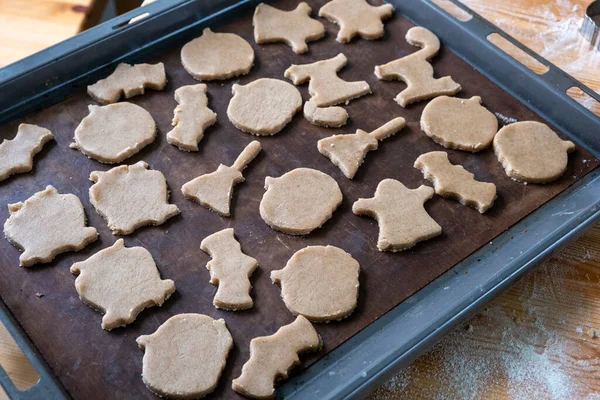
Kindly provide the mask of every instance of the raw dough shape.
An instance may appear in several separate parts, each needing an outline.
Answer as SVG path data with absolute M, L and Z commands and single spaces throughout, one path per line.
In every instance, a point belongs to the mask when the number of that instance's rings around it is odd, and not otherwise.
M 327 221 L 342 202 L 343 196 L 338 184 L 332 177 L 320 171 L 307 168 L 299 168 L 288 172 L 278 178 L 265 177 L 265 187 L 266 191 L 260 203 L 260 214 L 263 220 L 273 229 L 292 235 L 305 235 L 320 227 Z
M 75 281 L 75 286 L 81 300 L 92 308 L 104 313 L 101 325 L 103 329 L 108 330 L 127 325 L 133 322 L 141 311 L 152 306 L 161 306 L 171 295 L 175 290 L 174 282 L 170 279 L 161 280 L 159 272 L 150 252 L 142 247 L 125 248 L 123 239 L 119 239 L 113 245 L 98 252 L 84 261 L 73 264 L 70 269 L 71 273 L 78 275 Z
M 494 137 L 498 130 L 498 121 L 496 116 L 481 105 L 481 99 L 478 95 L 467 100 L 453 97 L 442 96 L 434 99 L 425 106 L 420 121 L 421 129 L 435 142 L 447 148 L 475 152 L 483 150 L 491 146 Z
M 186 198 L 193 200 L 222 216 L 230 217 L 230 205 L 233 192 L 233 187 L 237 184 L 245 181 L 242 172 L 246 167 L 258 154 L 261 150 L 260 142 L 254 141 L 247 145 L 231 167 L 220 164 L 216 171 L 198 177 L 186 183 L 182 187 L 182 192 Z
M 81 122 L 75 131 L 74 140 L 70 147 L 78 150 L 88 157 L 107 164 L 119 163 L 137 153 L 155 140 L 157 131 L 156 124 L 149 112 L 137 105 L 125 102 L 103 106 L 89 105 L 89 114 Z
M 310 17 L 311 7 L 305 2 L 301 2 L 293 11 L 283 11 L 266 4 L 261 3 L 256 7 L 253 18 L 254 36 L 256 43 L 284 42 L 291 46 L 293 51 L 297 54 L 301 54 L 308 51 L 308 47 L 307 42 L 316 40 L 322 38 L 325 33 L 324 25 L 320 22 Z
M 381 37 L 385 34 L 383 20 L 391 17 L 394 11 L 394 7 L 390 4 L 384 4 L 380 6 L 372 6 L 365 0 L 332 0 L 319 9 L 319 16 L 324 17 L 340 26 L 336 40 L 341 43 L 348 43 L 357 35 L 365 39 L 373 40 Z
M 46 143 L 53 139 L 53 134 L 47 129 L 35 125 L 23 123 L 19 125 L 16 136 L 11 140 L 5 139 L 0 145 L 0 182 L 15 174 L 27 172 L 33 170 L 33 159 L 35 155 L 41 151 Z
M 10 215 L 4 225 L 4 233 L 9 242 L 24 252 L 19 256 L 20 266 L 29 267 L 39 263 L 49 263 L 59 254 L 70 251 L 79 251 L 97 239 L 98 234 L 95 228 L 86 226 L 86 219 L 84 209 L 78 197 L 72 194 L 59 194 L 55 188 L 49 185 L 45 190 L 36 193 L 25 201 L 7 205 Z
M 261 78 L 245 85 L 233 84 L 232 89 L 233 96 L 227 108 L 227 115 L 232 124 L 241 131 L 257 135 L 273 135 L 279 132 L 291 121 L 293 117 L 302 107 L 302 98 L 300 92 L 292 85 L 281 80 L 268 78 Z
M 163 63 L 151 64 L 138 64 L 132 65 L 124 63 L 119 63 L 114 72 L 106 78 L 100 80 L 94 84 L 87 87 L 88 94 L 96 101 L 102 104 L 107 104 L 116 103 L 121 97 L 130 98 L 135 96 L 144 94 L 146 88 L 157 90 L 163 90 L 167 82 L 165 70 Z
M 344 108 L 337 106 L 324 107 L 322 108 L 317 107 L 313 100 L 310 100 L 305 102 L 303 110 L 305 118 L 314 125 L 324 127 L 340 127 L 346 124 L 348 117 L 348 113 Z
M 296 252 L 287 263 L 284 269 L 272 271 L 271 276 L 273 283 L 280 284 L 284 302 L 293 315 L 301 315 L 313 322 L 327 322 L 348 317 L 356 308 L 358 296 L 360 265 L 351 255 L 339 248 L 332 246 L 309 246 Z
M 393 135 L 405 127 L 405 118 L 397 117 L 370 133 L 358 129 L 355 134 L 351 134 L 335 135 L 318 141 L 318 149 L 320 153 L 328 157 L 344 174 L 347 178 L 352 179 L 363 162 L 367 152 L 378 149 L 378 142 L 383 140 Z
M 437 54 L 440 48 L 440 41 L 432 32 L 422 27 L 413 27 L 407 32 L 406 39 L 409 44 L 423 48 L 407 56 L 397 59 L 386 64 L 375 67 L 375 74 L 379 80 L 401 80 L 407 84 L 407 88 L 398 94 L 394 100 L 401 106 L 405 107 L 411 103 L 422 101 L 443 95 L 456 95 L 461 89 L 461 85 L 457 83 L 449 76 L 438 79 L 434 78 L 434 70 L 429 61 Z
M 546 183 L 557 179 L 566 172 L 568 161 L 568 153 L 575 151 L 575 144 L 570 141 L 564 141 L 550 128 L 542 123 L 531 121 L 524 121 L 511 124 L 503 127 L 494 138 L 493 144 L 495 154 L 503 166 L 507 175 L 514 180 L 527 183 Z
M 474 179 L 474 175 L 459 165 L 454 165 L 450 163 L 447 153 L 442 151 L 436 151 L 423 154 L 416 159 L 414 167 L 420 170 L 426 179 L 434 184 L 435 193 L 443 197 L 457 199 L 461 204 L 472 207 L 482 213 L 486 212 L 493 204 L 496 197 L 496 186 L 492 183 L 478 181 Z
M 182 47 L 181 54 L 181 61 L 183 66 L 190 75 L 194 78 L 201 81 L 218 80 L 222 80 L 246 74 L 250 71 L 254 63 L 254 51 L 248 42 L 238 35 L 231 33 L 218 33 L 212 32 L 210 28 L 205 28 L 201 36 L 189 42 Z
M 180 213 L 177 206 L 173 204 L 168 204 L 169 193 L 164 175 L 160 171 L 148 170 L 148 164 L 142 160 L 135 164 L 115 167 L 106 172 L 94 171 L 90 174 L 90 180 L 96 183 L 89 188 L 90 201 L 98 213 L 107 221 L 109 229 L 116 235 L 126 235 L 132 233 L 135 229 L 148 225 L 160 225 L 170 218 Z
M 235 238 L 233 228 L 228 228 L 210 235 L 201 242 L 201 249 L 212 257 L 205 267 L 210 271 L 210 283 L 219 286 L 212 303 L 216 308 L 234 311 L 248 309 L 253 306 L 253 300 L 249 293 L 252 287 L 249 279 L 258 266 L 257 260 L 243 253 L 240 244 Z
M 166 134 L 167 142 L 178 147 L 180 150 L 189 151 L 198 151 L 198 144 L 203 138 L 205 129 L 213 125 L 217 122 L 217 114 L 212 111 L 208 106 L 207 87 L 205 84 L 198 84 L 180 87 L 175 92 L 175 99 L 179 104 L 175 109 L 172 124 L 175 128 Z
M 256 399 L 270 399 L 274 397 L 275 391 L 275 381 L 279 379 L 287 379 L 290 370 L 299 363 L 299 353 L 315 352 L 321 349 L 322 342 L 320 337 L 310 322 L 304 316 L 298 316 L 293 323 L 283 326 L 273 335 L 253 338 L 250 343 L 250 359 L 243 365 L 241 375 L 232 381 L 232 389 L 245 396 Z
M 391 179 L 384 179 L 379 184 L 373 198 L 365 199 L 359 199 L 353 204 L 352 211 L 357 215 L 364 215 L 377 219 L 379 226 L 379 236 L 377 246 L 380 251 L 389 251 L 396 252 L 409 249 L 419 242 L 433 238 L 441 234 L 442 229 L 429 215 L 423 206 L 425 202 L 433 197 L 434 191 L 431 187 L 423 186 L 413 190 L 406 188 L 401 182 Z
M 227 357 L 233 345 L 233 340 L 223 319 L 215 320 L 203 314 L 179 314 L 170 318 L 164 323 L 152 334 L 139 336 L 136 341 L 144 353 L 142 364 L 142 379 L 149 390 L 161 397 L 166 397 L 176 399 L 193 399 L 200 398 L 214 391 L 226 364 Z

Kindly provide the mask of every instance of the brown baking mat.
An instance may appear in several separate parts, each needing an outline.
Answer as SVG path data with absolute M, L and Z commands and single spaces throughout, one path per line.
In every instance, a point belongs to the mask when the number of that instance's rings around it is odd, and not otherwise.
M 163 92 L 153 92 L 131 99 L 151 112 L 161 132 L 155 142 L 126 162 L 147 161 L 152 168 L 164 172 L 171 190 L 171 200 L 181 208 L 181 215 L 158 227 L 145 227 L 124 238 L 127 246 L 144 246 L 152 253 L 163 277 L 175 280 L 177 291 L 161 308 L 147 309 L 130 326 L 109 332 L 100 329 L 101 315 L 84 305 L 77 296 L 69 267 L 117 240 L 89 202 L 90 171 L 110 169 L 68 147 L 77 124 L 88 114 L 87 105 L 94 102 L 79 88 L 65 101 L 0 128 L 0 138 L 12 138 L 22 120 L 50 128 L 57 139 L 36 157 L 35 173 L 18 175 L 0 184 L 0 221 L 9 217 L 5 204 L 24 200 L 51 183 L 62 193 L 75 193 L 83 201 L 90 224 L 99 230 L 100 240 L 78 253 L 61 254 L 51 265 L 26 269 L 18 267 L 19 251 L 4 240 L 0 240 L 0 284 L 1 296 L 73 398 L 153 398 L 140 379 L 142 355 L 134 340 L 140 335 L 151 333 L 170 316 L 180 313 L 203 313 L 226 321 L 235 343 L 215 397 L 236 397 L 229 385 L 247 359 L 249 339 L 271 333 L 294 319 L 280 298 L 280 289 L 270 282 L 270 270 L 282 268 L 294 252 L 308 245 L 334 245 L 349 251 L 361 264 L 359 305 L 351 317 L 341 322 L 315 325 L 324 340 L 324 350 L 306 361 L 311 363 L 324 355 L 596 167 L 600 162 L 580 147 L 569 159 L 569 169 L 562 179 L 547 185 L 525 185 L 509 180 L 491 150 L 473 154 L 449 150 L 451 162 L 463 164 L 477 179 L 496 183 L 500 198 L 485 216 L 456 202 L 436 196 L 426 203 L 426 209 L 443 228 L 443 235 L 399 254 L 381 253 L 375 247 L 379 228 L 373 219 L 353 215 L 350 206 L 359 197 L 372 197 L 378 182 L 385 178 L 399 179 L 411 189 L 427 183 L 412 165 L 419 154 L 442 149 L 419 131 L 419 118 L 425 102 L 402 109 L 391 99 L 406 86 L 399 82 L 380 82 L 373 73 L 374 66 L 416 51 L 403 38 L 412 24 L 398 14 L 386 23 L 386 38 L 376 41 L 356 40 L 345 46 L 334 41 L 338 27 L 324 20 L 328 33 L 326 39 L 312 43 L 308 55 L 297 56 L 285 44 L 255 45 L 250 16 L 213 29 L 238 33 L 254 47 L 257 60 L 250 74 L 239 81 L 243 84 L 264 76 L 283 79 L 283 71 L 293 63 L 307 63 L 344 53 L 350 61 L 339 76 L 348 80 L 368 80 L 374 93 L 351 102 L 347 108 L 352 120 L 339 131 L 312 126 L 299 113 L 283 131 L 273 137 L 259 138 L 264 150 L 245 172 L 246 182 L 236 187 L 232 218 L 222 218 L 183 197 L 179 189 L 186 181 L 217 168 L 219 163 L 230 165 L 245 145 L 255 138 L 234 128 L 227 118 L 226 108 L 231 96 L 232 81 L 208 83 L 211 108 L 218 114 L 218 124 L 208 129 L 197 153 L 185 153 L 165 142 L 176 103 L 172 94 L 179 86 L 197 83 L 184 71 L 179 60 L 180 45 L 149 61 L 164 61 L 170 82 Z M 315 168 L 333 176 L 342 188 L 345 201 L 323 228 L 305 237 L 294 237 L 274 232 L 261 219 L 258 212 L 265 176 L 278 176 L 297 167 Z M 245 252 L 259 260 L 260 267 L 252 277 L 255 308 L 237 313 L 216 310 L 211 303 L 216 288 L 210 284 L 205 264 L 210 258 L 198 248 L 205 235 L 233 226 Z M 358 127 L 369 131 L 398 116 L 406 117 L 409 126 L 368 155 L 353 182 L 345 178 L 337 167 L 317 152 L 317 140 L 335 133 L 354 132 Z M 450 75 L 464 86 L 460 97 L 482 96 L 486 108 L 518 120 L 541 120 L 538 116 L 449 51 L 443 48 L 433 63 L 438 76 Z M 297 2 L 285 0 L 275 5 L 292 10 Z M 326 1 L 312 1 L 314 13 Z M 309 98 L 305 85 L 301 90 L 305 99 Z

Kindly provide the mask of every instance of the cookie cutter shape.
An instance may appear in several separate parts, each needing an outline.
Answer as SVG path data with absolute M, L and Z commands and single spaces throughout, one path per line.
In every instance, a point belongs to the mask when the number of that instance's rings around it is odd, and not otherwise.
M 341 43 L 349 43 L 355 36 L 359 35 L 365 39 L 377 39 L 383 36 L 385 32 L 382 20 L 390 18 L 395 10 L 391 4 L 384 4 L 380 6 L 372 6 L 365 0 L 332 0 L 324 5 L 319 11 L 319 16 L 324 17 L 340 26 L 336 40 Z
M 53 134 L 47 129 L 35 125 L 23 123 L 19 125 L 16 136 L 11 140 L 5 139 L 0 145 L 0 182 L 15 174 L 27 172 L 33 170 L 33 159 L 35 155 L 41 151 L 46 143 L 53 139 Z
M 322 108 L 317 107 L 313 100 L 310 100 L 305 102 L 303 109 L 304 117 L 314 125 L 324 127 L 340 127 L 346 124 L 348 117 L 348 113 L 344 108 L 337 106 L 324 107 Z

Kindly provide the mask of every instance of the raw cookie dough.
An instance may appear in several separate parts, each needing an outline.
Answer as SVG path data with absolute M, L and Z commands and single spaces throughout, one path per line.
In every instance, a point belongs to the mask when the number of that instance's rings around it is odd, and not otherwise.
M 256 135 L 274 135 L 283 129 L 292 119 L 302 106 L 302 98 L 299 91 L 292 85 L 281 80 L 268 78 L 261 78 L 245 85 L 233 84 L 232 89 L 233 96 L 227 108 L 227 114 L 229 119 L 234 126 L 242 131 Z
M 486 212 L 493 204 L 496 197 L 496 187 L 493 183 L 481 182 L 474 179 L 474 175 L 459 165 L 454 165 L 450 163 L 447 153 L 442 151 L 436 151 L 423 154 L 416 159 L 414 167 L 420 170 L 426 179 L 433 183 L 436 194 L 443 197 L 457 199 L 461 204 L 475 208 L 481 213 Z
M 47 186 L 45 190 L 36 193 L 25 201 L 8 205 L 10 215 L 4 225 L 4 233 L 9 242 L 23 251 L 19 259 L 21 267 L 29 267 L 35 264 L 51 262 L 57 255 L 68 251 L 79 251 L 96 240 L 98 235 L 96 229 L 92 227 L 86 227 L 86 219 L 83 207 L 78 197 L 72 194 L 60 194 L 53 186 Z
M 5 139 L 0 145 L 0 181 L 7 179 L 10 175 L 21 173 L 28 172 L 33 169 L 33 157 L 42 150 L 44 145 L 48 142 L 53 139 L 53 134 L 47 129 L 35 125 L 23 123 L 19 125 L 16 136 L 11 140 Z
M 295 253 L 287 263 L 284 269 L 272 271 L 271 276 L 273 283 L 280 284 L 282 291 L 282 297 L 288 309 L 295 315 L 301 315 L 313 322 L 328 322 L 334 320 L 339 320 L 349 316 L 356 307 L 358 297 L 360 265 L 352 256 L 341 249 L 333 246 L 309 246 Z
M 307 42 L 316 40 L 322 38 L 325 33 L 325 29 L 322 23 L 310 17 L 311 7 L 305 2 L 301 2 L 293 11 L 283 11 L 266 4 L 261 3 L 256 7 L 253 18 L 254 36 L 256 43 L 284 42 L 291 46 L 295 53 L 300 54 L 307 52 L 308 50 Z
M 113 234 L 124 235 L 132 233 L 137 228 L 148 225 L 160 225 L 170 218 L 180 213 L 177 205 L 167 203 L 169 193 L 164 175 L 159 171 L 148 170 L 148 164 L 142 160 L 137 163 L 132 165 L 122 165 L 105 172 L 95 171 L 90 174 L 90 180 L 96 183 L 89 188 L 90 201 L 97 211 L 106 221 Z
M 70 269 L 71 273 L 78 275 L 75 281 L 75 286 L 81 300 L 92 308 L 104 313 L 101 326 L 108 331 L 112 329 L 132 323 L 143 309 L 153 306 L 161 306 L 171 295 L 176 290 L 173 280 L 161 280 L 159 272 L 150 252 L 142 247 L 125 248 L 123 239 L 118 239 L 115 244 L 96 253 L 84 261 L 73 264 Z
M 218 80 L 222 80 L 249 73 L 254 63 L 254 51 L 248 42 L 238 35 L 230 33 L 218 33 L 212 32 L 210 28 L 205 28 L 201 36 L 189 42 L 182 47 L 181 54 L 181 61 L 183 66 L 190 75 L 200 81 Z
M 178 147 L 180 150 L 189 151 L 198 151 L 198 144 L 204 136 L 204 130 L 216 123 L 217 119 L 217 114 L 212 111 L 208 106 L 207 87 L 204 83 L 195 85 L 182 86 L 175 91 L 175 99 L 179 104 L 175 109 L 172 124 L 175 128 L 166 134 L 167 142 Z
M 450 76 L 443 77 L 439 79 L 434 78 L 434 70 L 429 60 L 437 54 L 440 48 L 440 41 L 432 32 L 422 27 L 413 27 L 407 32 L 406 39 L 409 44 L 422 47 L 422 49 L 414 53 L 395 60 L 383 65 L 375 66 L 375 74 L 379 80 L 401 80 L 407 84 L 407 88 L 398 94 L 394 100 L 401 106 L 405 107 L 411 103 L 429 99 L 443 95 L 455 95 L 461 90 L 460 84 L 454 82 Z
M 485 149 L 491 146 L 494 137 L 498 130 L 498 121 L 495 115 L 481 105 L 481 98 L 477 96 L 467 99 L 442 96 L 434 99 L 425 106 L 420 121 L 421 129 L 435 142 L 447 148 L 475 152 Z
M 93 99 L 102 104 L 107 104 L 116 103 L 121 97 L 130 98 L 139 95 L 143 95 L 146 88 L 157 90 L 163 90 L 167 82 L 165 71 L 163 63 L 151 64 L 141 64 L 131 65 L 124 63 L 120 63 L 112 74 L 94 84 L 87 87 L 87 92 Z
M 357 34 L 366 39 L 377 39 L 383 36 L 385 32 L 382 20 L 392 17 L 394 9 L 391 4 L 384 4 L 380 6 L 372 6 L 365 0 L 333 0 L 324 5 L 319 11 L 319 16 L 324 17 L 340 26 L 336 40 L 341 43 L 349 43 Z
M 417 189 L 412 190 L 405 187 L 401 182 L 391 179 L 385 179 L 379 183 L 374 197 L 369 199 L 359 199 L 353 204 L 352 211 L 357 215 L 364 215 L 377 219 L 379 226 L 379 236 L 377 246 L 380 251 L 389 251 L 396 252 L 406 250 L 414 246 L 420 241 L 428 240 L 441 234 L 442 229 L 428 214 L 423 205 L 426 201 L 432 198 L 435 190 L 426 186 L 421 186 Z
M 322 226 L 326 221 L 330 219 L 333 213 L 342 202 L 342 193 L 336 181 L 328 175 L 317 170 L 306 168 L 299 168 L 288 172 L 278 178 L 266 177 L 265 182 L 266 191 L 260 203 L 260 214 L 263 220 L 273 229 L 292 235 L 305 235 Z
M 293 323 L 283 326 L 273 335 L 253 338 L 250 343 L 250 359 L 243 365 L 241 375 L 232 381 L 232 389 L 238 393 L 254 399 L 272 399 L 275 394 L 275 379 L 287 379 L 289 371 L 299 363 L 298 354 L 308 352 L 315 352 L 321 349 L 322 342 L 320 337 L 310 322 L 304 316 L 298 316 Z
M 142 364 L 142 378 L 145 384 L 151 391 L 159 396 L 176 399 L 193 399 L 202 397 L 214 391 L 226 364 L 227 357 L 233 345 L 233 340 L 223 319 L 215 320 L 206 315 L 198 314 L 179 314 L 170 318 L 164 323 L 152 334 L 139 336 L 136 341 L 144 353 Z
M 75 131 L 74 142 L 69 147 L 79 150 L 88 157 L 104 163 L 111 164 L 118 163 L 137 153 L 143 148 L 155 140 L 157 131 L 155 123 L 150 113 L 141 107 L 127 102 L 123 102 L 104 106 L 89 105 L 89 114 L 81 122 Z
M 200 176 L 188 182 L 182 186 L 182 192 L 186 198 L 193 200 L 222 216 L 230 217 L 230 205 L 233 192 L 233 187 L 237 184 L 245 181 L 242 172 L 251 161 L 257 156 L 261 149 L 260 142 L 254 141 L 247 145 L 231 167 L 220 164 L 217 170 L 211 173 Z
M 305 102 L 303 110 L 304 116 L 306 119 L 314 125 L 324 127 L 340 127 L 346 124 L 348 117 L 348 113 L 344 108 L 337 106 L 333 106 L 321 108 L 317 107 L 313 100 L 310 100 Z
M 575 144 L 570 141 L 564 141 L 551 129 L 545 124 L 532 121 L 525 121 L 511 124 L 502 128 L 494 138 L 493 144 L 495 154 L 504 167 L 506 174 L 514 180 L 529 183 L 546 183 L 557 179 L 566 172 L 568 161 L 568 153 L 575 151 Z
M 320 153 L 330 158 L 334 165 L 338 166 L 347 178 L 352 179 L 363 162 L 367 152 L 378 149 L 378 142 L 383 140 L 394 134 L 405 127 L 405 118 L 398 117 L 392 120 L 370 133 L 358 129 L 355 134 L 335 135 L 318 141 L 318 149 Z
M 257 260 L 243 253 L 240 244 L 235 238 L 233 228 L 228 228 L 210 235 L 201 242 L 201 249 L 212 257 L 205 267 L 210 271 L 210 283 L 219 286 L 212 303 L 216 308 L 234 311 L 248 309 L 253 306 L 253 300 L 249 293 L 252 287 L 249 278 L 258 266 Z

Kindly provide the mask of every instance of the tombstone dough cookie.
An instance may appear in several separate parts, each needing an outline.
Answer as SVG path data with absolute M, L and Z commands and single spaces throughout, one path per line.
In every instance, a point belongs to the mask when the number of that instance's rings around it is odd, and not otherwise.
M 322 226 L 326 221 L 330 219 L 333 213 L 342 202 L 342 193 L 336 181 L 328 175 L 317 170 L 306 168 L 299 168 L 288 172 L 278 178 L 266 177 L 265 182 L 266 191 L 260 203 L 260 214 L 263 220 L 273 229 L 292 235 L 305 235 Z
M 375 67 L 375 74 L 379 80 L 401 80 L 407 84 L 407 88 L 398 94 L 394 100 L 401 106 L 405 107 L 411 103 L 429 99 L 443 95 L 453 95 L 461 91 L 461 86 L 452 80 L 450 76 L 443 77 L 439 79 L 433 78 L 434 70 L 429 60 L 437 54 L 440 48 L 439 39 L 430 31 L 422 27 L 413 27 L 407 32 L 406 39 L 409 44 L 422 47 L 422 49 L 407 56 L 397 59 L 386 64 Z
M 53 139 L 53 134 L 47 129 L 35 125 L 23 123 L 19 125 L 16 136 L 11 140 L 5 139 L 0 145 L 0 181 L 3 181 L 12 175 L 31 171 L 33 168 L 33 157 L 42 150 L 44 145 L 48 142 Z
M 422 205 L 434 196 L 434 190 L 426 186 L 421 186 L 417 189 L 412 190 L 405 187 L 401 182 L 391 179 L 385 179 L 379 183 L 374 197 L 369 199 L 359 199 L 353 204 L 352 211 L 357 215 L 364 215 L 377 219 L 379 226 L 379 236 L 377 246 L 380 251 L 389 251 L 396 252 L 406 250 L 414 246 L 420 241 L 428 240 L 441 234 L 442 229 L 429 215 Z
M 116 103 L 121 97 L 130 98 L 139 95 L 143 95 L 146 88 L 157 90 L 163 90 L 167 82 L 165 71 L 163 63 L 151 64 L 141 64 L 131 65 L 124 63 L 120 63 L 112 74 L 105 78 L 88 87 L 87 92 L 93 99 L 102 104 L 107 104 Z
M 573 142 L 560 139 L 558 135 L 545 124 L 532 121 L 525 121 L 511 124 L 502 128 L 494 138 L 493 144 L 495 154 L 504 167 L 506 174 L 514 180 L 529 183 L 546 183 L 558 179 L 566 170 L 568 162 L 568 154 L 576 149 Z
M 302 105 L 302 98 L 299 91 L 292 85 L 281 80 L 266 78 L 262 78 L 245 85 L 233 84 L 232 89 L 233 96 L 227 108 L 227 115 L 232 124 L 241 131 L 257 135 L 274 135 L 283 129 L 300 109 Z
M 151 115 L 141 107 L 131 103 L 123 102 L 104 106 L 89 105 L 89 114 L 81 122 L 75 131 L 74 142 L 69 147 L 79 150 L 88 157 L 107 164 L 119 163 L 137 153 L 143 148 L 154 141 L 156 137 L 156 125 Z
M 8 205 L 10 215 L 4 225 L 4 233 L 9 242 L 23 251 L 19 259 L 21 267 L 29 267 L 35 264 L 51 262 L 57 255 L 68 251 L 79 251 L 96 240 L 98 235 L 96 229 L 92 227 L 86 227 L 86 219 L 83 207 L 78 197 L 72 194 L 60 194 L 53 186 L 47 186 L 45 190 L 38 192 L 23 202 Z
M 71 273 L 78 275 L 75 281 L 75 286 L 81 300 L 92 308 L 104 313 L 101 326 L 108 331 L 112 329 L 132 323 L 140 312 L 150 306 L 161 306 L 171 295 L 176 290 L 173 280 L 161 280 L 160 275 L 152 256 L 144 247 L 125 248 L 123 239 L 118 239 L 113 246 L 103 249 L 84 261 L 73 264 L 70 269 Z
M 319 9 L 319 16 L 324 17 L 340 26 L 336 40 L 341 43 L 349 43 L 357 34 L 366 39 L 377 39 L 383 36 L 385 32 L 382 20 L 386 19 L 392 16 L 394 9 L 391 4 L 384 4 L 380 6 L 372 6 L 365 0 L 332 0 Z
M 253 18 L 254 36 L 256 43 L 284 42 L 291 46 L 295 53 L 300 54 L 307 52 L 308 50 L 307 42 L 316 40 L 322 38 L 325 33 L 325 29 L 322 23 L 310 17 L 311 7 L 305 2 L 301 2 L 293 11 L 283 11 L 266 4 L 261 3 L 256 7 Z
M 170 318 L 164 323 L 152 334 L 138 337 L 137 342 L 140 348 L 144 353 L 142 364 L 142 378 L 145 384 L 151 391 L 159 396 L 176 399 L 193 399 L 202 397 L 214 391 L 224 368 L 226 364 L 227 357 L 233 345 L 233 340 L 223 319 L 215 320 L 206 315 L 198 314 L 179 314 Z
M 441 96 L 434 99 L 425 106 L 420 121 L 421 129 L 435 142 L 447 148 L 476 152 L 490 147 L 494 137 L 498 130 L 498 121 L 495 115 L 481 105 L 481 98 L 477 96 L 468 99 L 464 99 Z
M 254 51 L 247 41 L 235 34 L 229 33 L 218 33 L 212 32 L 210 28 L 205 28 L 201 36 L 191 41 L 184 45 L 181 51 L 181 61 L 183 66 L 190 75 L 196 79 L 203 81 L 227 79 L 233 77 L 247 74 L 253 66 L 254 60 Z
M 348 113 L 344 108 L 337 106 L 333 106 L 321 108 L 317 107 L 313 100 L 305 101 L 303 112 L 306 119 L 314 125 L 324 127 L 340 127 L 346 124 L 348 117 Z
M 352 256 L 341 249 L 333 246 L 309 246 L 295 253 L 287 263 L 284 269 L 270 272 L 273 283 L 280 284 L 282 291 L 282 297 L 288 309 L 295 315 L 301 315 L 313 322 L 327 322 L 348 317 L 356 307 L 358 295 L 360 265 Z
M 245 396 L 256 399 L 272 399 L 275 394 L 274 384 L 276 379 L 287 379 L 289 371 L 300 362 L 298 356 L 301 353 L 318 351 L 323 344 L 320 337 L 310 322 L 304 316 L 298 316 L 293 323 L 283 326 L 273 335 L 253 338 L 250 343 L 250 359 L 243 365 L 241 375 L 232 381 L 232 389 Z
M 90 180 L 96 183 L 89 188 L 90 201 L 98 213 L 107 221 L 109 229 L 116 235 L 126 235 L 131 233 L 137 228 L 148 225 L 160 225 L 170 218 L 180 213 L 177 206 L 167 202 L 169 193 L 164 175 L 159 171 L 148 170 L 148 164 L 142 161 L 132 165 L 122 165 L 105 172 L 95 171 L 90 174 Z
M 179 104 L 175 109 L 172 124 L 175 128 L 166 134 L 167 142 L 178 147 L 180 150 L 189 151 L 198 151 L 198 144 L 202 139 L 204 135 L 204 130 L 216 123 L 217 119 L 217 115 L 208 107 L 207 86 L 203 84 L 184 86 L 179 88 L 175 92 L 175 99 Z

